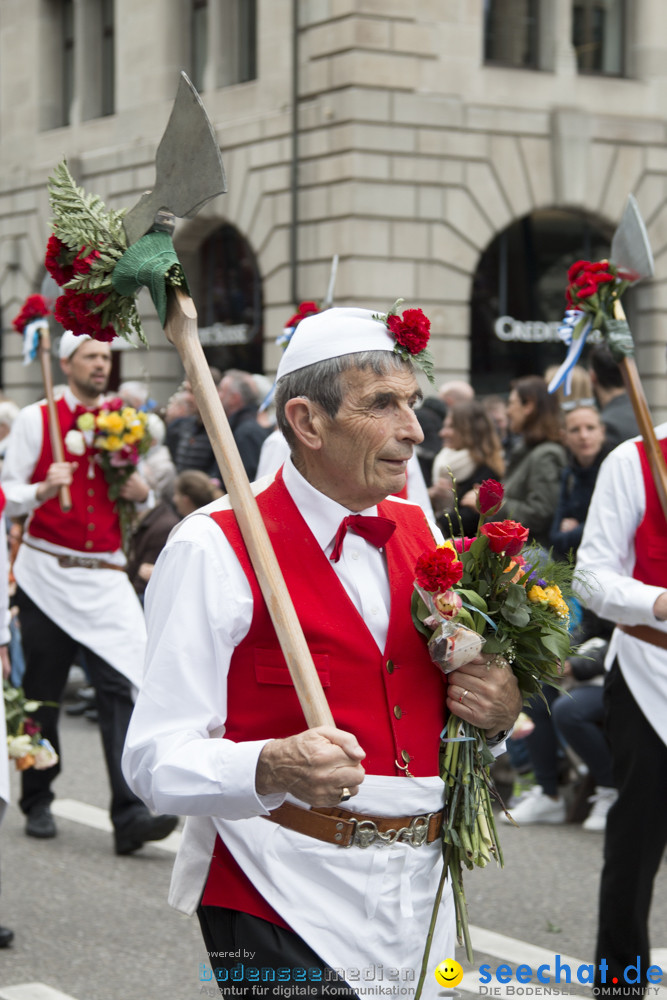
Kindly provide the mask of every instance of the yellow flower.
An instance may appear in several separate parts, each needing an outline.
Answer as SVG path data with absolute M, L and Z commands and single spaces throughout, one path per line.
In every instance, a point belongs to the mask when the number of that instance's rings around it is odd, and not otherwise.
M 546 588 L 544 592 L 549 605 L 560 617 L 569 618 L 569 609 L 567 604 L 563 598 L 562 593 L 557 585 L 551 585 Z
M 534 603 L 546 602 L 548 599 L 546 592 L 540 585 L 533 585 L 527 593 L 529 600 Z
M 122 434 L 125 429 L 125 422 L 122 416 L 116 412 L 110 412 L 106 418 L 104 428 L 106 430 L 112 435 L 117 435 Z
M 124 407 L 120 412 L 121 416 L 125 422 L 126 426 L 130 426 L 137 416 L 137 412 L 135 408 L 131 407 Z
M 113 434 L 109 434 L 104 440 L 103 449 L 110 451 L 115 451 L 120 449 L 124 443 L 120 436 Z

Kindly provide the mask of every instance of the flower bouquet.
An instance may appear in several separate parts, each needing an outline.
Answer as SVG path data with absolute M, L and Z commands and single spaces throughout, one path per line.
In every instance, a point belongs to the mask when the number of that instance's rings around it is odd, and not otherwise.
M 49 741 L 42 737 L 39 725 L 28 715 L 46 703 L 26 699 L 22 689 L 13 687 L 6 679 L 3 686 L 8 752 L 10 759 L 14 760 L 16 769 L 22 771 L 32 767 L 38 770 L 46 769 L 58 763 L 58 756 Z
M 477 504 L 481 519 L 474 538 L 457 537 L 420 557 L 416 567 L 412 607 L 414 625 L 427 639 L 431 658 L 445 674 L 482 652 L 494 655 L 488 669 L 513 669 L 525 701 L 540 691 L 543 683 L 559 686 L 560 664 L 570 652 L 569 611 L 561 590 L 568 588 L 572 571 L 569 564 L 547 562 L 541 549 L 527 546 L 528 529 L 512 520 L 484 523 L 484 516 L 497 514 L 503 501 L 503 487 L 490 479 L 479 486 Z M 498 798 L 490 776 L 491 755 L 484 732 L 451 714 L 441 736 L 440 773 L 446 789 L 445 814 L 442 831 L 444 864 L 428 935 L 418 993 L 419 997 L 445 880 L 450 877 L 454 897 L 459 941 L 465 944 L 468 961 L 473 960 L 461 868 L 484 867 L 492 858 L 502 866 L 503 861 L 492 808 L 492 798 Z
M 81 414 L 76 420 L 76 429 L 70 430 L 64 440 L 65 447 L 71 454 L 89 457 L 89 477 L 93 475 L 92 462 L 97 462 L 103 469 L 109 488 L 109 498 L 116 503 L 119 516 L 124 549 L 129 541 L 135 504 L 120 497 L 120 490 L 136 469 L 141 457 L 150 448 L 150 437 L 147 431 L 147 414 L 125 405 L 121 398 L 115 397 L 105 403 L 99 411 L 91 411 Z

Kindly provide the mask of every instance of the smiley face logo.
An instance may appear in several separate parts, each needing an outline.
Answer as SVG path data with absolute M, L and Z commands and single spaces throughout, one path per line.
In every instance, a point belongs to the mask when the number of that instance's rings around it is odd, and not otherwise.
M 435 969 L 434 974 L 437 981 L 442 987 L 455 987 L 460 983 L 463 977 L 463 968 L 455 959 L 445 959 Z

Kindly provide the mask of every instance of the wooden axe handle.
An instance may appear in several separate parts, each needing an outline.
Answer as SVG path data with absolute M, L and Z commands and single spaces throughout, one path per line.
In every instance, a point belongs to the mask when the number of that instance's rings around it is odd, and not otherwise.
M 49 331 L 46 327 L 40 334 L 40 343 L 39 350 L 47 407 L 50 443 L 54 461 L 60 463 L 65 461 L 63 444 L 60 425 L 54 399 L 52 375 L 51 370 L 51 348 Z M 61 510 L 68 513 L 72 507 L 71 495 L 69 487 L 64 485 L 59 488 L 59 499 Z
M 619 363 L 626 388 L 632 404 L 635 416 L 643 441 L 647 457 L 662 509 L 667 520 L 667 466 L 663 452 L 658 443 L 649 409 L 634 358 L 625 356 Z M 626 319 L 620 300 L 615 300 L 614 315 L 616 319 Z
M 193 301 L 179 289 L 171 290 L 165 332 L 167 338 L 177 349 L 195 397 L 239 526 L 290 672 L 308 726 L 335 725 L 333 718 L 263 521 L 260 514 L 224 410 L 214 383 L 198 336 L 197 315 Z

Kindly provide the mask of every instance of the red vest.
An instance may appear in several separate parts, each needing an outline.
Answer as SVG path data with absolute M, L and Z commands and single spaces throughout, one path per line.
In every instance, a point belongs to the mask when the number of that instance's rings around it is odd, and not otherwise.
M 633 577 L 646 584 L 663 588 L 667 587 L 667 524 L 653 479 L 643 442 L 636 442 L 639 454 L 644 481 L 646 504 L 645 514 L 636 532 L 635 539 L 635 562 Z M 667 459 L 667 438 L 658 443 Z
M 369 775 L 404 775 L 406 766 L 414 777 L 438 775 L 440 734 L 446 721 L 445 678 L 430 660 L 425 641 L 412 624 L 410 609 L 416 561 L 423 551 L 436 546 L 421 509 L 387 500 L 378 506 L 378 514 L 394 519 L 398 527 L 385 546 L 391 592 L 391 610 L 385 651 L 381 652 L 287 491 L 280 471 L 269 487 L 258 496 L 257 501 L 337 726 L 355 734 L 367 755 L 362 764 Z M 232 511 L 223 511 L 212 515 L 225 533 L 241 563 L 253 592 L 254 610 L 250 631 L 231 659 L 228 682 L 228 719 L 224 737 L 235 741 L 283 738 L 307 728 L 278 640 Z M 281 922 L 241 872 L 218 838 L 202 903 L 238 909 Z
M 108 496 L 108 486 L 101 466 L 92 460 L 93 451 L 89 449 L 84 456 L 73 455 L 65 449 L 64 455 L 65 461 L 77 463 L 71 486 L 72 508 L 68 513 L 63 513 L 57 496 L 46 501 L 34 510 L 30 518 L 28 530 L 31 535 L 61 546 L 86 553 L 116 551 L 121 545 L 120 523 L 115 506 Z M 45 403 L 41 407 L 43 430 L 41 451 L 30 482 L 36 483 L 44 481 L 53 459 L 49 432 L 47 407 Z M 63 439 L 69 431 L 76 428 L 76 415 L 71 412 L 63 397 L 55 402 Z

